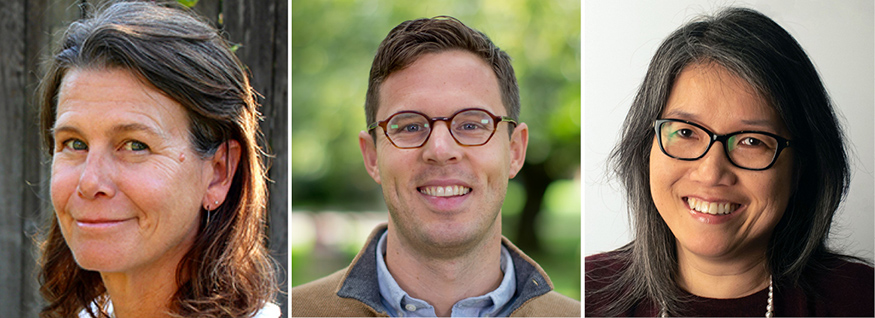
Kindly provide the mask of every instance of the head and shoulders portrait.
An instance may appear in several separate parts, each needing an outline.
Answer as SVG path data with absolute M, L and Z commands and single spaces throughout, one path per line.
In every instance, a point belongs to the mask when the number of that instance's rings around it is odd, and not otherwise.
M 613 34 L 587 30 L 588 76 L 604 76 L 604 82 L 593 86 L 606 88 L 587 98 L 587 113 L 613 118 L 612 124 L 594 124 L 586 129 L 617 131 L 613 145 L 596 144 L 587 155 L 589 169 L 599 173 L 587 175 L 587 246 L 585 268 L 586 316 L 690 315 L 695 316 L 872 316 L 873 310 L 872 228 L 871 197 L 871 182 L 872 146 L 872 124 L 872 3 L 852 2 L 843 7 L 792 6 L 712 7 L 676 2 L 665 5 L 641 7 L 620 17 L 614 4 L 600 3 L 586 8 L 596 22 L 618 26 Z M 601 45 L 628 31 L 639 35 L 637 43 L 621 43 L 627 52 L 612 60 Z M 633 27 L 657 20 L 660 30 L 641 32 Z M 623 91 L 607 85 L 632 81 Z M 598 67 L 611 60 L 618 62 L 614 68 Z M 627 209 L 628 227 L 623 224 Z
M 80 7 L 86 15 L 67 26 L 49 60 L 39 88 L 40 130 L 43 147 L 50 159 L 49 194 L 52 212 L 40 246 L 40 290 L 45 302 L 39 317 L 175 317 L 179 316 L 242 317 L 280 317 L 280 308 L 274 303 L 279 287 L 275 261 L 268 251 L 268 197 L 266 144 L 261 129 L 261 106 L 248 69 L 213 23 L 176 2 L 110 1 Z
M 387 221 L 375 227 L 349 264 L 335 269 L 334 273 L 310 282 L 292 283 L 292 316 L 580 316 L 580 302 L 554 291 L 556 276 L 550 275 L 533 258 L 503 235 L 503 207 L 508 198 L 510 180 L 520 177 L 526 163 L 532 127 L 526 122 L 514 59 L 494 38 L 458 17 L 437 15 L 430 18 L 406 19 L 382 31 L 372 54 L 366 54 L 370 68 L 357 75 L 367 86 L 358 98 L 360 107 L 344 106 L 348 111 L 355 110 L 364 114 L 356 132 L 349 134 L 360 159 L 356 168 L 378 187 L 386 212 L 381 212 Z M 303 43 L 313 43 L 304 35 Z M 577 283 L 560 277 L 567 284 Z

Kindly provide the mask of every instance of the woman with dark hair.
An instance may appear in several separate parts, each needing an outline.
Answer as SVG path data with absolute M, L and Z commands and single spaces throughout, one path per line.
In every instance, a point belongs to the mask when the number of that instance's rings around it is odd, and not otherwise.
M 279 317 L 279 307 L 270 303 L 276 290 L 273 265 L 265 246 L 265 168 L 263 153 L 259 145 L 258 107 L 244 67 L 215 29 L 186 9 L 149 2 L 117 2 L 101 10 L 93 17 L 75 22 L 68 28 L 41 84 L 41 125 L 44 144 L 52 157 L 51 198 L 55 213 L 41 249 L 41 293 L 48 302 L 40 317 Z
M 873 267 L 827 248 L 826 241 L 834 215 L 849 186 L 849 170 L 843 135 L 828 95 L 810 59 L 791 35 L 769 18 L 751 9 L 730 8 L 705 19 L 687 24 L 670 35 L 657 50 L 625 121 L 621 141 L 612 154 L 614 169 L 625 187 L 635 240 L 615 251 L 586 257 L 585 315 L 620 316 L 873 316 Z

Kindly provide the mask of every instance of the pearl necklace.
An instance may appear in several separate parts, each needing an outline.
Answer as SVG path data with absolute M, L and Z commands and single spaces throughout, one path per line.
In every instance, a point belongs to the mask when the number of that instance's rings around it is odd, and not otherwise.
M 765 318 L 773 318 L 773 282 L 772 277 L 770 274 L 769 284 L 768 299 L 766 309 Z M 663 301 L 659 314 L 660 317 L 668 317 L 664 302 Z

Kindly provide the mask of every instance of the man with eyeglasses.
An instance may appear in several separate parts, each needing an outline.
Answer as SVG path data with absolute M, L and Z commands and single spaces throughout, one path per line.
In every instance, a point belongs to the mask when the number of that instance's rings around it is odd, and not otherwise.
M 519 93 L 510 58 L 483 34 L 450 17 L 406 21 L 394 28 L 380 45 L 371 69 L 365 107 L 368 126 L 358 137 L 366 170 L 381 187 L 389 212 L 389 222 L 375 229 L 365 246 L 348 268 L 292 290 L 292 316 L 477 316 L 580 316 L 580 303 L 555 292 L 547 275 L 536 263 L 501 235 L 501 210 L 509 179 L 516 175 L 524 163 L 528 137 L 528 127 L 519 121 Z

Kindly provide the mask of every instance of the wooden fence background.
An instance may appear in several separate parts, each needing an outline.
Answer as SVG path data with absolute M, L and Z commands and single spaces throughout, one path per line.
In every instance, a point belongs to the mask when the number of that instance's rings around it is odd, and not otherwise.
M 46 218 L 51 217 L 49 186 L 50 159 L 40 149 L 35 91 L 42 72 L 42 63 L 51 53 L 65 26 L 83 15 L 79 5 L 95 1 L 77 0 L 2 0 L 0 4 L 0 140 L 5 144 L 0 149 L 0 317 L 36 317 L 44 303 L 39 295 L 36 274 L 38 253 L 34 241 Z M 261 101 L 264 120 L 262 127 L 270 151 L 274 156 L 269 174 L 270 179 L 269 224 L 270 248 L 278 264 L 278 275 L 282 289 L 276 301 L 287 314 L 288 232 L 287 226 L 288 188 L 288 78 L 288 0 L 200 0 L 194 9 L 222 28 L 229 40 L 240 45 L 236 53 L 251 70 L 253 87 L 265 97 Z

